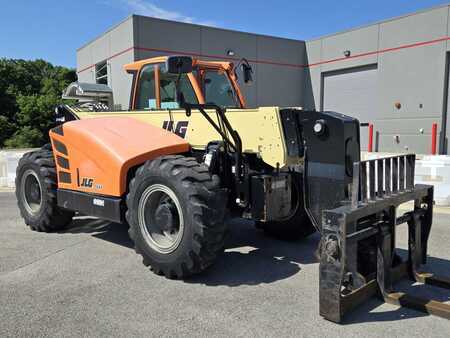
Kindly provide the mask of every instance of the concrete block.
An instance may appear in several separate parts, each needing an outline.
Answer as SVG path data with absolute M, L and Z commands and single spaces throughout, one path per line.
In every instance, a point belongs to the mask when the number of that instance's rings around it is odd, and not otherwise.
M 450 206 L 450 156 L 442 155 L 433 156 L 425 156 L 421 159 L 416 161 L 415 178 L 416 183 L 434 185 L 434 196 L 436 205 L 445 206 Z
M 450 206 L 450 156 L 446 155 L 417 155 L 416 159 L 415 174 L 415 184 L 428 184 L 434 186 L 434 197 L 436 205 L 441 206 Z M 361 160 L 366 160 L 398 155 L 390 153 L 362 152 L 361 155 Z
M 4 150 L 0 151 L 0 188 L 14 188 L 15 186 L 16 169 L 19 161 L 22 156 L 26 153 L 34 149 L 20 149 L 18 150 Z

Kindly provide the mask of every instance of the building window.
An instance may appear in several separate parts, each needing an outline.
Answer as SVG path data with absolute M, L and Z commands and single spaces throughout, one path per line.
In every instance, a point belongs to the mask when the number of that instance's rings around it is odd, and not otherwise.
M 104 61 L 103 62 L 96 64 L 95 69 L 96 79 L 96 83 L 99 84 L 103 84 L 108 85 L 108 70 L 107 63 L 108 62 Z

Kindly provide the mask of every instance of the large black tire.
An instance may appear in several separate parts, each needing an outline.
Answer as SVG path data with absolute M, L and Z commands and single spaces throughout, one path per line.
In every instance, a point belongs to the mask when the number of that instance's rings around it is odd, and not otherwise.
M 306 212 L 304 205 L 302 177 L 302 173 L 293 173 L 293 188 L 292 186 L 293 195 L 292 204 L 296 206 L 296 208 L 291 217 L 281 221 L 261 222 L 256 222 L 256 227 L 264 230 L 267 235 L 283 240 L 293 241 L 305 238 L 311 235 L 317 231 Z
M 138 254 L 142 255 L 144 264 L 157 274 L 164 275 L 169 278 L 184 278 L 202 271 L 211 265 L 224 249 L 226 230 L 224 219 L 226 202 L 226 193 L 219 187 L 219 179 L 216 175 L 211 176 L 206 166 L 198 163 L 196 159 L 177 155 L 163 156 L 147 162 L 138 169 L 135 176 L 130 182 L 128 195 L 126 200 L 128 209 L 126 213 L 126 218 L 130 226 L 129 234 L 135 245 L 135 249 Z
M 16 194 L 19 210 L 25 222 L 32 230 L 46 232 L 58 231 L 64 229 L 71 221 L 74 213 L 70 211 L 62 209 L 57 206 L 56 194 L 57 184 L 56 168 L 52 151 L 45 145 L 42 149 L 24 154 L 19 161 L 16 171 Z

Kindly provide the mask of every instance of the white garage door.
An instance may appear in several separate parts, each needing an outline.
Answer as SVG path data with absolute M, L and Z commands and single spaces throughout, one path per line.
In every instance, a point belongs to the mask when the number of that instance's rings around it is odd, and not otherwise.
M 339 112 L 357 118 L 362 123 L 368 123 L 373 122 L 377 113 L 377 68 L 375 65 L 347 70 L 323 73 L 323 102 L 322 109 Z M 368 141 L 368 127 L 361 127 L 361 146 L 362 150 L 366 150 Z

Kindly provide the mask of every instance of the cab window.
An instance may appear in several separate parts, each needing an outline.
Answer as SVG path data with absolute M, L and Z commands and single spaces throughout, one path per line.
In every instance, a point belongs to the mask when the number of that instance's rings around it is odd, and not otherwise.
M 177 79 L 178 81 L 178 74 L 168 74 L 165 64 L 161 64 L 159 68 L 160 70 L 159 78 L 160 82 L 160 91 L 161 109 L 172 109 L 179 108 L 179 105 L 177 101 L 176 84 Z M 185 102 L 195 104 L 199 102 L 187 74 L 182 74 L 180 78 L 179 89 L 183 95 Z
M 151 65 L 144 66 L 140 73 L 140 76 L 138 86 L 138 91 L 136 99 L 136 105 L 135 109 L 142 110 L 157 109 L 157 104 L 155 94 L 155 65 Z
M 210 70 L 205 70 L 201 76 L 201 80 L 203 93 L 205 98 L 205 102 L 218 105 L 224 107 L 239 107 L 239 102 L 237 99 L 236 94 L 233 88 L 227 75 L 224 71 Z

